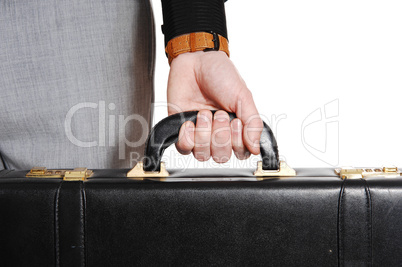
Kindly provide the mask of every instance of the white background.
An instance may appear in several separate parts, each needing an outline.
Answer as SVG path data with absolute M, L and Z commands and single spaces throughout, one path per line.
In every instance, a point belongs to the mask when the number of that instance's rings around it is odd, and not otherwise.
M 360 0 L 336 1 L 289 0 L 283 1 L 229 0 L 226 4 L 226 11 L 231 58 L 252 92 L 258 109 L 266 122 L 271 125 L 278 140 L 280 156 L 293 167 L 368 166 L 396 165 L 402 167 L 401 140 L 402 130 L 400 126 L 402 77 L 402 1 L 364 1 Z M 155 79 L 156 106 L 154 124 L 166 116 L 166 87 L 169 68 L 164 52 L 163 34 L 161 33 L 162 15 L 160 0 L 153 0 L 157 40 L 157 55 Z M 169 167 L 182 167 L 183 160 L 189 167 L 200 167 L 190 156 L 179 156 L 172 146 L 166 151 L 164 159 Z M 233 157 L 226 166 L 239 166 L 239 161 Z M 201 167 L 216 167 L 212 160 Z

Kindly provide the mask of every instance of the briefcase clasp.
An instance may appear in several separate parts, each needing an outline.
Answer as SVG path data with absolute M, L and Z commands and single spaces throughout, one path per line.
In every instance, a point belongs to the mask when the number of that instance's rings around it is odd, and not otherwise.
M 397 167 L 393 166 L 392 167 L 374 168 L 360 168 L 346 167 L 339 169 L 335 169 L 335 173 L 341 177 L 343 179 L 359 179 L 364 178 L 377 177 L 392 178 L 401 177 L 401 173 L 398 169 Z
M 45 167 L 33 167 L 26 175 L 26 177 L 33 178 L 61 178 L 66 181 L 83 181 L 85 180 L 93 174 L 93 171 L 88 169 L 84 167 L 76 168 L 72 170 L 49 170 Z

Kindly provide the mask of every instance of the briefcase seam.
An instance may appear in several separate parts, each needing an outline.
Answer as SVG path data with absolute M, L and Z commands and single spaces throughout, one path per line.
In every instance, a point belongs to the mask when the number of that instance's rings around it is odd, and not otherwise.
M 373 264 L 372 249 L 372 233 L 373 229 L 372 222 L 372 206 L 371 195 L 369 187 L 367 182 L 365 179 L 361 179 L 365 182 L 364 183 L 366 195 L 366 209 L 367 213 L 366 220 L 366 224 L 368 228 L 367 234 L 366 238 L 368 242 L 368 255 L 369 261 L 371 264 L 372 265 Z
M 59 200 L 60 192 L 63 181 L 61 181 L 58 188 L 56 192 L 55 203 L 55 252 L 56 260 L 55 258 L 56 264 L 56 266 L 60 266 L 60 253 L 59 230 Z
M 86 199 L 84 183 L 82 182 L 80 182 L 81 200 L 81 226 L 82 224 L 81 231 L 81 239 L 82 257 L 81 262 L 82 266 L 85 266 L 86 264 L 86 245 L 85 247 L 86 241 L 86 213 Z
M 342 183 L 339 197 L 338 204 L 338 266 L 342 266 L 343 262 L 344 262 L 343 251 L 342 237 L 343 237 L 343 226 L 342 222 L 343 218 L 342 214 L 343 214 L 342 202 L 344 193 L 345 183 L 346 180 L 345 179 Z
M 372 250 L 372 211 L 371 196 L 369 188 L 366 180 L 360 178 L 361 183 L 359 184 L 364 186 L 365 194 L 364 192 L 365 202 L 365 218 L 361 221 L 364 222 L 365 234 L 362 238 L 364 238 L 360 246 L 364 246 L 367 247 L 364 257 L 366 263 L 370 263 L 371 267 L 373 263 Z M 347 193 L 345 191 L 348 181 L 344 180 L 342 184 L 339 198 L 338 203 L 338 260 L 339 258 L 338 266 L 345 266 L 345 253 L 349 253 L 347 250 L 346 252 L 344 247 L 345 229 L 345 225 L 344 202 L 347 197 Z

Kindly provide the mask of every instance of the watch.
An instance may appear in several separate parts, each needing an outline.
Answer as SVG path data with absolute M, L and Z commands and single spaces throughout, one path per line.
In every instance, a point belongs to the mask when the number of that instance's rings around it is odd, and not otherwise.
M 214 32 L 195 32 L 192 33 L 181 35 L 174 38 L 169 41 L 165 49 L 166 54 L 168 58 L 170 65 L 174 58 L 183 53 L 190 52 L 202 51 L 206 52 L 211 51 L 224 51 L 228 57 L 230 56 L 228 44 L 228 40 L 224 37 Z

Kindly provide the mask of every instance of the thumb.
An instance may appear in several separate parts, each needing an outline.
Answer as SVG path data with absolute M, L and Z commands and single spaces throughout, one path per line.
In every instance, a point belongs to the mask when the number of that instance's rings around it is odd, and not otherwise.
M 235 111 L 236 115 L 242 122 L 244 126 L 243 129 L 243 141 L 246 147 L 251 153 L 256 155 L 260 153 L 260 145 L 259 145 L 261 133 L 263 128 L 263 124 L 258 112 L 252 96 L 252 93 L 246 88 L 238 98 L 237 101 Z

